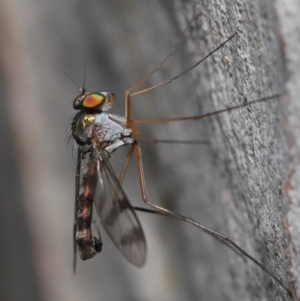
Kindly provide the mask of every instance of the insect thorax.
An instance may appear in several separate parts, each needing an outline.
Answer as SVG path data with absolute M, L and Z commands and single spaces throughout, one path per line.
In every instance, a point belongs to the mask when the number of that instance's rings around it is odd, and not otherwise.
M 85 150 L 87 145 L 88 146 L 92 144 L 100 145 L 108 153 L 112 153 L 120 147 L 124 145 L 133 144 L 135 140 L 132 133 L 131 129 L 126 127 L 125 120 L 123 117 L 117 115 L 109 114 L 102 112 L 90 112 L 82 110 L 75 115 L 72 122 L 72 134 L 78 145 L 83 147 Z

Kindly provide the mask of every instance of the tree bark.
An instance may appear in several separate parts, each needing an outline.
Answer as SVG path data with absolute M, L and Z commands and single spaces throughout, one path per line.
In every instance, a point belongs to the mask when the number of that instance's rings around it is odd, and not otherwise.
M 24 231 L 4 228 L 15 220 L 8 209 L 2 221 L 5 232 L 24 246 L 19 252 L 3 253 L 9 264 L 3 267 L 12 275 L 21 273 L 28 282 L 12 277 L 6 281 L 21 283 L 12 293 L 21 292 L 23 283 L 28 288 L 26 300 L 250 300 L 291 300 L 284 290 L 258 267 L 191 225 L 158 216 L 139 214 L 148 241 L 148 262 L 142 270 L 129 266 L 103 232 L 104 250 L 94 259 L 79 264 L 76 276 L 72 276 L 72 235 L 75 163 L 63 143 L 66 123 L 74 112 L 70 103 L 78 93 L 78 88 L 65 76 L 48 64 L 61 69 L 82 86 L 86 58 L 86 88 L 90 91 L 112 91 L 119 97 L 112 113 L 124 115 L 123 95 L 126 89 L 156 66 L 180 38 L 189 21 L 194 18 L 186 37 L 169 60 L 144 86 L 150 86 L 168 79 L 190 67 L 236 32 L 236 36 L 208 59 L 183 77 L 164 87 L 132 99 L 133 117 L 137 119 L 163 117 L 192 116 L 226 108 L 276 94 L 282 94 L 266 102 L 195 121 L 143 126 L 139 126 L 140 136 L 176 140 L 202 140 L 203 144 L 148 144 L 141 141 L 149 201 L 190 217 L 229 237 L 259 261 L 293 291 L 295 301 L 299 295 L 299 226 L 297 215 L 299 210 L 298 183 L 299 138 L 296 95 L 300 88 L 299 36 L 299 4 L 294 1 L 219 1 L 114 1 L 88 2 L 76 1 L 50 2 L 2 0 L 1 24 L 5 24 L 1 46 L 2 77 L 4 81 L 6 110 L 2 110 L 2 121 L 7 114 L 9 129 L 2 134 L 15 141 L 2 146 L 5 151 L 16 149 L 9 161 L 18 163 L 19 173 L 9 174 L 2 167 L 1 180 L 9 178 L 6 190 L 2 189 L 3 199 L 12 199 L 18 222 L 22 221 Z M 135 167 L 133 163 L 125 179 L 124 188 L 133 204 L 143 206 Z M 22 190 L 24 211 L 16 199 L 8 193 Z M 120 151 L 112 161 L 117 170 L 126 151 Z M 3 300 L 16 300 L 18 294 L 8 294 L 4 287 Z M 19 174 L 20 182 L 18 189 L 11 184 Z M 31 270 L 25 263 L 32 257 Z M 16 256 L 22 264 L 15 266 Z M 1 287 L 8 286 L 2 279 Z M 32 239 L 27 241 L 25 231 Z

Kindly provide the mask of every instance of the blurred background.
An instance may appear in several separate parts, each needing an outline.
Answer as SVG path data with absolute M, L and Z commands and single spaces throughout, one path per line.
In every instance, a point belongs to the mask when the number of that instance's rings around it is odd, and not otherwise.
M 139 214 L 148 243 L 148 255 L 146 267 L 139 269 L 130 265 L 113 245 L 109 238 L 103 233 L 104 248 L 102 254 L 85 263 L 79 260 L 76 276 L 72 271 L 72 231 L 74 204 L 74 187 L 75 161 L 71 147 L 67 148 L 65 141 L 67 127 L 73 115 L 72 102 L 79 92 L 78 87 L 55 67 L 61 69 L 82 86 L 84 74 L 84 65 L 86 60 L 86 88 L 90 91 L 113 91 L 118 96 L 112 113 L 124 115 L 124 91 L 152 70 L 171 49 L 180 37 L 178 26 L 172 16 L 173 3 L 163 5 L 158 1 L 26 1 L 1 1 L 1 47 L 2 51 L 1 66 L 1 128 L 3 140 L 1 150 L 2 176 L 1 193 L 3 197 L 3 229 L 1 255 L 1 266 L 6 277 L 2 277 L 1 300 L 156 300 L 160 298 L 166 300 L 182 299 L 186 294 L 181 283 L 180 263 L 177 258 L 183 247 L 178 239 L 178 221 L 164 221 L 161 217 Z M 142 96 L 133 101 L 134 116 L 140 118 L 147 117 L 183 115 L 181 109 L 170 106 L 172 99 L 179 98 L 184 104 L 187 95 L 194 93 L 182 83 L 186 90 L 164 88 L 169 94 L 155 94 Z M 162 170 L 154 146 L 147 144 L 143 149 L 149 199 L 158 204 L 165 197 L 172 204 L 173 188 L 177 183 L 156 173 Z M 135 205 L 141 205 L 140 189 L 134 164 L 126 178 L 125 187 L 129 197 Z M 170 63 L 153 78 L 150 83 L 157 83 L 184 69 L 173 64 L 183 51 L 182 46 Z M 189 137 L 177 137 L 175 130 L 170 138 L 166 130 L 160 131 L 156 125 L 154 138 L 187 140 Z M 155 106 L 158 101 L 162 101 L 169 100 L 168 110 L 161 113 Z M 113 164 L 117 171 L 127 150 L 117 154 Z M 160 145 L 161 151 L 170 153 L 175 146 Z M 178 146 L 178 150 L 187 150 L 194 146 Z M 184 61 L 187 66 L 191 61 L 186 54 Z M 149 137 L 150 133 L 145 126 L 144 136 Z
M 62 70 L 82 87 L 86 61 L 85 84 L 88 91 L 111 91 L 118 95 L 112 113 L 124 115 L 124 91 L 154 68 L 182 36 L 180 33 L 195 14 L 196 3 L 182 8 L 179 1 L 113 0 L 92 1 L 70 0 L 51 1 L 21 0 L 0 0 L 1 54 L 0 88 L 1 144 L 1 236 L 0 263 L 2 274 L 0 284 L 0 300 L 7 300 L 178 300 L 229 300 L 233 292 L 237 301 L 247 288 L 247 280 L 233 280 L 233 275 L 255 279 L 256 275 L 262 276 L 250 288 L 260 287 L 264 290 L 265 276 L 255 267 L 247 274 L 244 260 L 214 240 L 191 226 L 162 217 L 138 213 L 147 239 L 148 255 L 145 267 L 139 269 L 127 262 L 102 230 L 104 246 L 101 254 L 85 262 L 79 260 L 76 275 L 72 272 L 72 235 L 74 212 L 75 155 L 65 142 L 66 130 L 74 115 L 72 101 L 79 94 L 78 87 L 58 69 Z M 150 201 L 193 218 L 222 233 L 228 234 L 228 211 L 233 211 L 231 202 L 232 196 L 225 179 L 231 168 L 229 161 L 217 153 L 218 148 L 211 148 L 219 138 L 209 142 L 222 120 L 217 119 L 214 124 L 204 121 L 139 127 L 141 136 L 163 139 L 186 140 L 203 140 L 205 144 L 189 145 L 142 144 L 147 190 Z M 220 109 L 225 106 L 227 100 L 222 98 L 223 91 L 228 91 L 231 100 L 244 98 L 230 72 L 234 67 L 250 77 L 253 72 L 232 61 L 238 51 L 233 40 L 221 50 L 214 59 L 209 59 L 196 69 L 204 76 L 188 74 L 174 83 L 136 98 L 132 102 L 134 119 L 187 116 L 215 110 L 210 95 L 222 100 Z M 211 20 L 207 11 L 200 12 L 201 28 L 199 39 L 199 24 L 192 24 L 187 43 L 183 42 L 169 61 L 143 87 L 149 86 L 166 80 L 184 70 L 225 40 L 237 28 L 230 21 L 230 9 L 222 20 Z M 133 205 L 143 206 L 134 161 L 126 176 L 124 188 Z M 246 87 L 252 99 L 264 96 L 264 92 L 273 93 L 281 80 L 273 76 L 271 82 L 252 82 Z M 126 156 L 126 149 L 118 152 L 111 161 L 117 172 Z M 237 233 L 250 218 L 246 213 L 236 225 L 231 220 L 231 228 Z M 187 45 L 198 38 L 199 44 L 187 52 Z M 210 35 L 211 30 L 217 32 L 221 22 L 224 27 L 219 34 Z M 253 53 L 255 64 L 260 65 L 259 54 Z M 215 72 L 214 65 L 222 65 L 220 73 Z M 221 6 L 210 6 L 223 12 Z M 244 234 L 236 234 L 234 239 L 239 239 Z M 259 247 L 252 252 L 264 252 Z M 225 133 L 231 131 L 229 122 Z M 214 76 L 219 79 L 214 87 Z M 274 68 L 270 73 L 277 74 Z M 196 85 L 200 80 L 203 86 Z

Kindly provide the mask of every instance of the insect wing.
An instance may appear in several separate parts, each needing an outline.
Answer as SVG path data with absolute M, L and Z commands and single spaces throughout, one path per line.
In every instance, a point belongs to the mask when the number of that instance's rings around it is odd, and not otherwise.
M 95 207 L 103 226 L 112 240 L 128 261 L 139 267 L 145 263 L 146 255 L 146 243 L 143 231 L 139 221 L 134 211 L 111 166 L 105 153 L 102 150 L 99 154 L 98 175 L 98 182 L 94 202 Z

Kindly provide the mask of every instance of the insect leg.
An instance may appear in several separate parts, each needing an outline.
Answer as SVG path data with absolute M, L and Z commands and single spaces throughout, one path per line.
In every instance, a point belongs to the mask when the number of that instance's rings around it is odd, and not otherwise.
M 121 185 L 123 181 L 129 164 L 132 157 L 133 153 L 135 149 L 135 145 L 132 145 L 129 150 L 125 160 L 121 171 L 119 177 L 119 181 Z M 159 211 L 140 207 L 132 206 L 132 210 L 133 209 L 136 211 L 144 212 L 148 213 L 152 213 L 161 215 L 165 215 L 165 214 Z
M 188 117 L 182 119 L 174 120 L 170 120 L 166 119 L 166 121 L 155 120 L 151 121 L 144 122 L 142 121 L 137 121 L 133 122 L 131 116 L 131 97 L 132 97 L 143 94 L 172 82 L 188 73 L 189 72 L 200 64 L 217 51 L 221 48 L 228 42 L 237 35 L 237 31 L 233 34 L 222 43 L 216 48 L 204 57 L 189 68 L 177 75 L 168 80 L 148 88 L 131 94 L 130 92 L 131 90 L 139 85 L 139 83 L 138 83 L 131 88 L 125 91 L 125 114 L 126 126 L 131 128 L 133 131 L 133 135 L 137 137 L 138 133 L 133 123 L 146 123 L 165 122 L 183 120 L 193 120 L 196 118 Z M 141 83 L 145 80 L 143 79 L 142 78 Z M 152 74 L 151 71 L 149 76 Z M 145 77 L 148 78 L 148 75 Z
M 208 145 L 209 143 L 209 141 L 205 140 L 173 140 L 159 139 L 144 137 L 139 136 L 137 139 L 139 141 L 143 141 L 151 143 L 156 143 L 173 144 L 199 144 Z
M 180 121 L 185 121 L 198 120 L 203 118 L 212 116 L 217 115 L 221 113 L 228 112 L 248 106 L 254 104 L 271 100 L 275 99 L 281 96 L 279 95 L 281 94 L 276 94 L 274 95 L 255 100 L 239 105 L 234 106 L 232 107 L 219 110 L 213 112 L 207 113 L 200 115 L 191 116 L 183 117 L 168 118 L 154 119 L 133 120 L 131 120 L 132 125 L 133 124 L 147 124 L 160 123 L 164 123 Z
M 168 80 L 165 81 L 153 86 L 131 94 L 132 97 L 143 94 L 158 88 L 172 82 L 188 73 L 189 72 L 200 64 L 217 51 L 221 48 L 228 42 L 236 35 L 237 35 L 237 32 L 236 32 L 233 34 L 228 38 L 221 44 L 216 48 L 200 60 L 190 67 L 184 71 Z
M 196 15 L 189 21 L 187 26 L 184 31 L 181 32 L 181 36 L 180 38 L 177 42 L 171 49 L 169 52 L 158 65 L 143 78 L 129 88 L 128 90 L 131 91 L 138 87 L 139 86 L 143 83 L 149 78 L 156 72 L 162 68 L 162 67 L 165 63 L 171 56 L 173 53 L 178 47 L 182 41 L 182 40 L 186 38 L 186 34 L 189 29 L 190 29 L 192 22 L 196 20 L 200 15 L 202 13 L 200 13 Z
M 125 175 L 126 172 L 131 159 L 134 151 L 134 145 L 132 145 L 129 150 L 125 160 L 121 171 L 119 177 L 119 181 L 121 185 L 124 179 Z
M 259 267 L 266 273 L 275 281 L 286 291 L 289 296 L 293 296 L 291 292 L 278 277 L 271 272 L 269 270 L 253 257 L 250 255 L 229 238 L 215 231 L 210 229 L 203 225 L 197 222 L 192 219 L 173 212 L 167 209 L 151 203 L 148 201 L 146 193 L 146 188 L 143 167 L 141 149 L 140 145 L 137 143 L 134 144 L 136 157 L 137 160 L 138 172 L 142 197 L 143 200 L 146 204 L 162 213 L 162 214 L 167 215 L 173 218 L 186 222 L 195 226 L 203 231 L 208 234 L 214 237 L 227 246 L 246 257 Z

